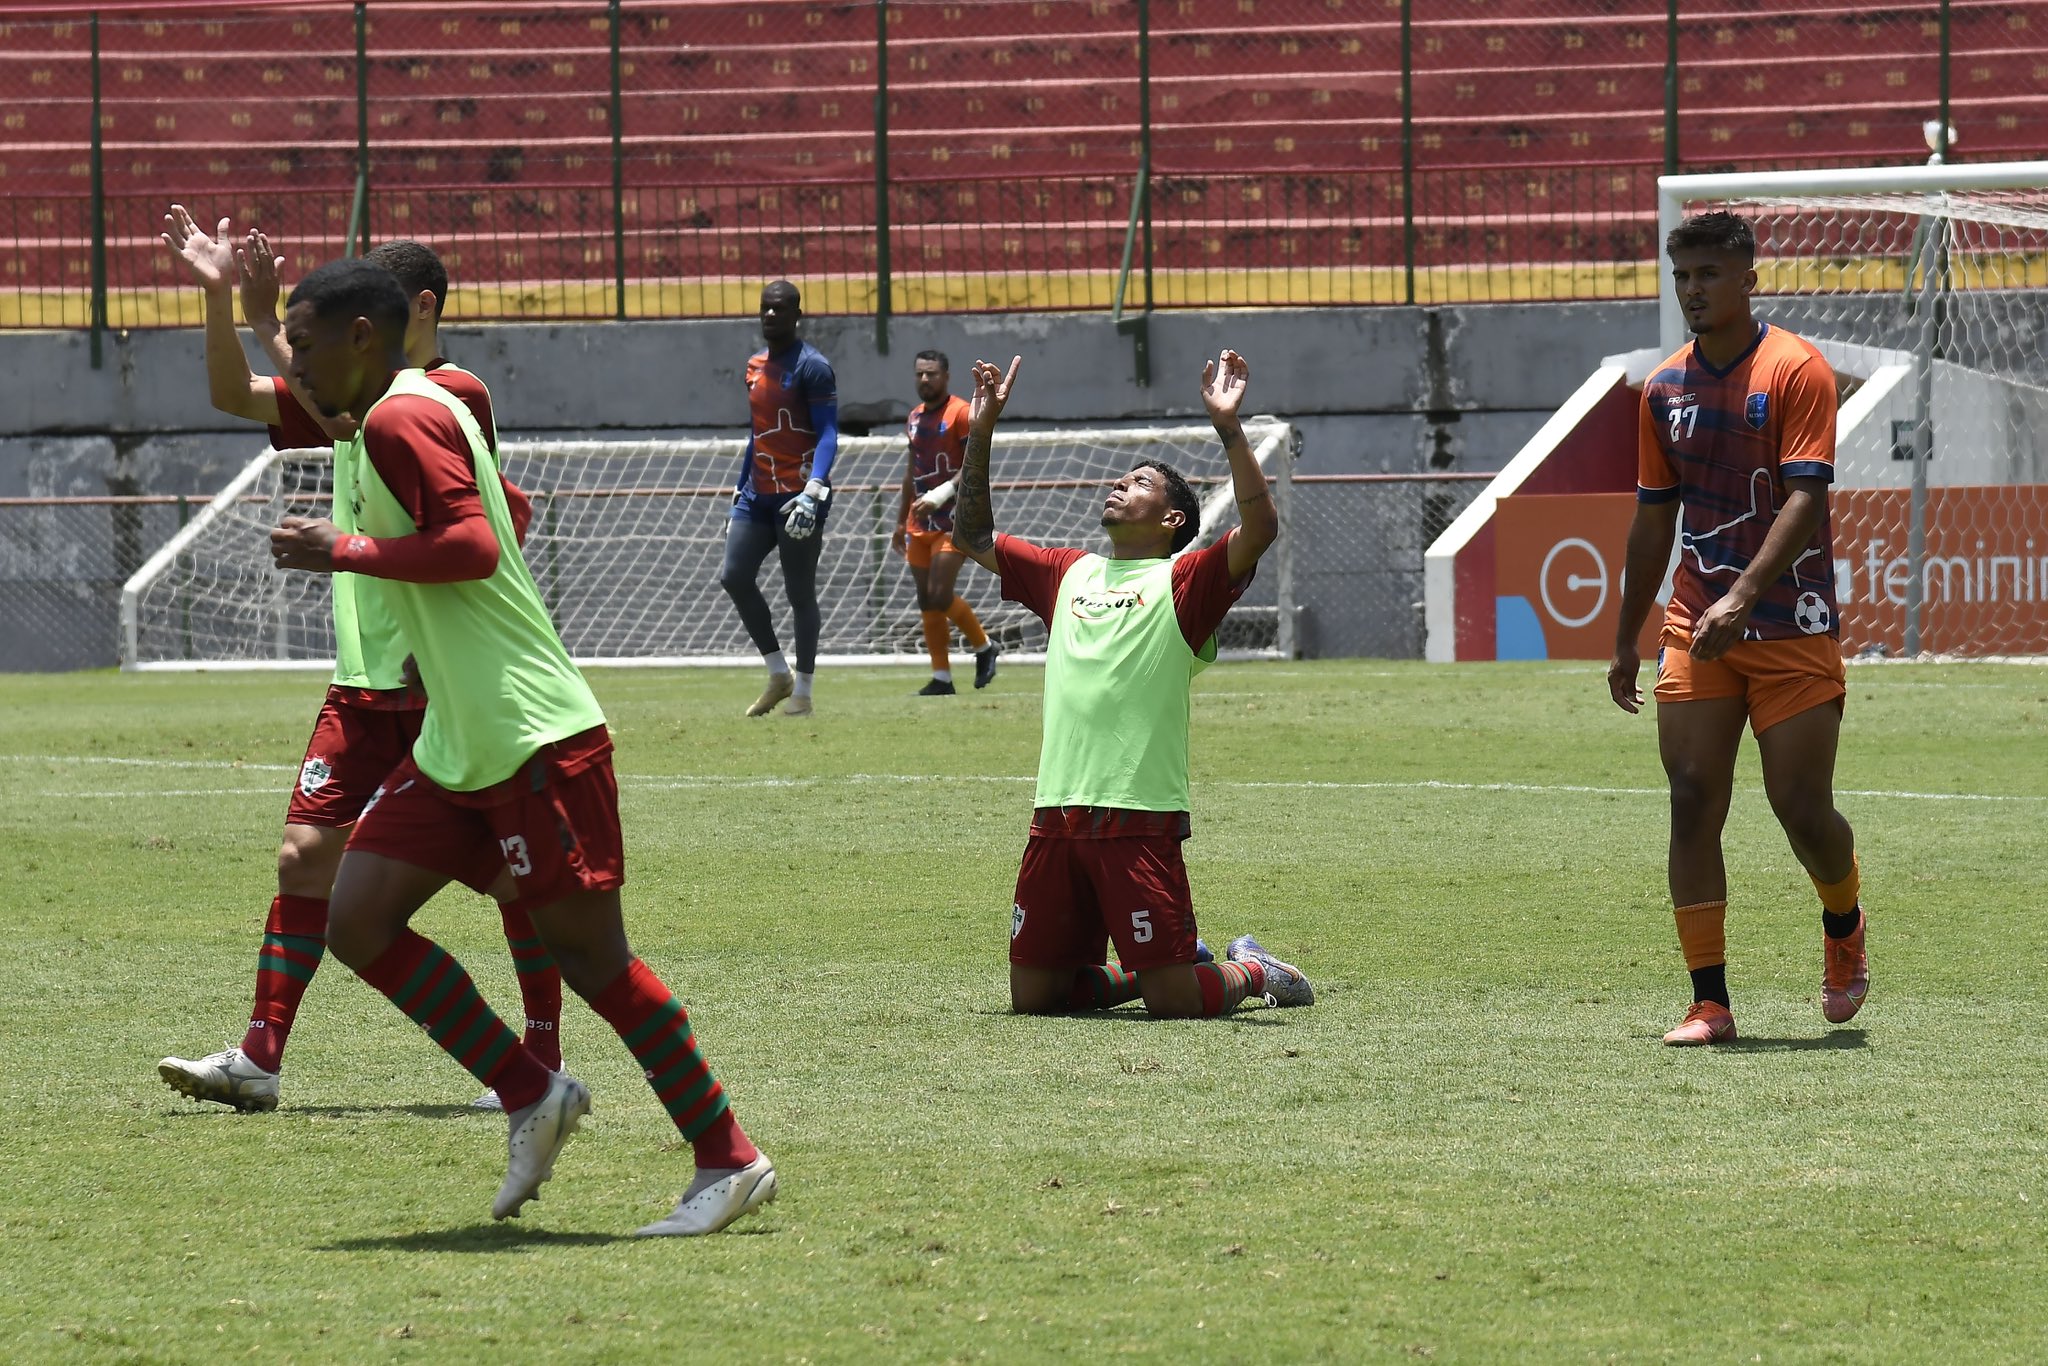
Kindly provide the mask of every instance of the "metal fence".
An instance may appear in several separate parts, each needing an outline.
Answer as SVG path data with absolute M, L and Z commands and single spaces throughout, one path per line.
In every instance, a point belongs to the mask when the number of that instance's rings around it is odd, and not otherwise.
M 890 314 L 974 310 L 1634 297 L 1654 290 L 1654 176 L 1660 172 L 1924 160 L 1923 123 L 1953 123 L 1969 157 L 2039 156 L 2048 140 L 2048 0 L 1962 0 L 1868 8 L 1759 0 L 655 0 L 173 4 L 124 8 L 53 2 L 0 20 L 0 238 L 12 243 L 0 282 L 0 326 L 120 328 L 197 322 L 198 302 L 155 235 L 169 201 L 272 232 L 299 264 L 399 234 L 431 241 L 452 265 L 457 318 L 607 318 L 746 314 L 762 279 L 799 278 L 812 311 L 876 315 L 884 343 Z

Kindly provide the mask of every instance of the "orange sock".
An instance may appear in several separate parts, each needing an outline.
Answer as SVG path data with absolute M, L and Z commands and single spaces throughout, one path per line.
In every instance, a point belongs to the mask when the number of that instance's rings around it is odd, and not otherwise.
M 948 672 L 950 668 L 950 629 L 946 614 L 935 611 L 922 611 L 920 615 L 923 634 L 934 673 Z
M 1845 878 L 1836 883 L 1824 883 L 1816 878 L 1812 879 L 1826 911 L 1838 915 L 1845 915 L 1855 910 L 1859 902 L 1860 892 L 1860 862 L 1852 852 L 1852 866 Z
M 1725 936 L 1726 900 L 1720 900 L 1679 907 L 1674 911 L 1680 944 L 1690 971 L 1726 963 Z
M 951 623 L 959 627 L 971 650 L 979 650 L 987 646 L 988 640 L 985 632 L 972 608 L 964 598 L 956 595 L 946 613 Z

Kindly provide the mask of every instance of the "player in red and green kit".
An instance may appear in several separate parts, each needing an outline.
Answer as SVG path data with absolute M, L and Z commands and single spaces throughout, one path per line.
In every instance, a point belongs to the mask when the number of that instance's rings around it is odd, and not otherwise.
M 320 707 L 289 802 L 278 860 L 277 892 L 266 918 L 249 1024 L 241 1043 L 200 1058 L 164 1057 L 158 1075 L 181 1094 L 248 1112 L 273 1110 L 279 1102 L 282 1058 L 301 1003 L 324 957 L 329 892 L 348 834 L 383 777 L 404 758 L 418 732 L 426 698 L 405 683 L 396 625 L 375 601 L 358 604 L 355 578 L 337 574 L 332 584 L 336 671 Z M 290 366 L 276 309 L 281 261 L 262 232 L 252 232 L 238 251 L 224 219 L 210 237 L 181 205 L 172 205 L 163 239 L 190 269 L 205 298 L 205 353 L 210 399 L 218 411 L 267 425 L 274 449 L 289 450 L 331 446 L 353 434 L 352 422 L 324 422 L 306 410 L 283 376 L 255 376 L 234 331 L 233 297 L 237 284 L 247 325 L 281 373 Z M 438 327 L 448 288 L 447 271 L 431 248 L 401 239 L 378 246 L 369 256 L 394 272 L 412 302 L 405 351 L 437 383 L 464 402 L 496 446 L 490 395 L 482 380 L 440 356 Z M 508 900 L 501 909 L 525 1008 L 527 1044 L 553 1066 L 559 1065 L 560 976 L 520 907 Z M 531 510 L 524 493 L 505 484 L 517 529 L 523 532 Z M 337 497 L 346 503 L 352 468 L 344 457 L 333 466 Z M 476 1105 L 496 1104 L 488 1091 Z
M 1181 843 L 1188 837 L 1190 684 L 1215 656 L 1214 633 L 1279 532 L 1276 508 L 1237 418 L 1249 373 L 1243 357 L 1227 349 L 1203 370 L 1202 400 L 1228 456 L 1241 525 L 1202 551 L 1180 554 L 1198 535 L 1200 506 L 1183 477 L 1159 461 L 1143 460 L 1115 482 L 1100 516 L 1111 554 L 1041 547 L 994 531 L 989 476 L 991 439 L 1022 362 L 1014 358 L 1006 375 L 987 362 L 976 363 L 968 442 L 959 482 L 952 539 L 965 555 L 1001 577 L 1003 596 L 1031 608 L 1048 626 L 1043 735 L 1033 818 L 1013 901 L 1010 985 L 1014 1011 L 1041 1014 L 1112 1007 L 1139 997 L 1155 1017 L 1218 1016 L 1251 996 L 1279 1005 L 1312 1004 L 1313 989 L 1299 970 L 1270 956 L 1250 935 L 1232 941 L 1221 964 L 1201 955 Z M 1107 965 L 1108 942 L 1117 946 L 1119 965 Z
M 627 944 L 620 904 L 624 865 L 610 737 L 593 694 L 561 644 L 522 557 L 512 551 L 512 526 L 490 445 L 467 408 L 408 364 L 403 349 L 406 295 L 389 272 L 369 261 L 341 260 L 314 270 L 294 289 L 285 321 L 296 380 L 323 412 L 357 419 L 355 531 L 345 535 L 333 523 L 288 517 L 272 535 L 273 558 L 281 568 L 354 573 L 374 582 L 416 658 L 429 700 L 418 740 L 357 823 L 335 883 L 329 918 L 329 948 L 500 1097 L 509 1117 L 508 1172 L 493 1204 L 494 1218 L 514 1217 L 538 1191 L 590 1103 L 582 1082 L 539 1061 L 484 1002 L 461 964 L 408 925 L 416 910 L 452 879 L 482 891 L 507 867 L 565 981 L 622 1037 L 695 1156 L 698 1172 L 670 1215 L 638 1231 L 648 1236 L 710 1233 L 775 1197 L 775 1170 L 735 1122 L 722 1089 L 698 1052 L 687 1012 Z

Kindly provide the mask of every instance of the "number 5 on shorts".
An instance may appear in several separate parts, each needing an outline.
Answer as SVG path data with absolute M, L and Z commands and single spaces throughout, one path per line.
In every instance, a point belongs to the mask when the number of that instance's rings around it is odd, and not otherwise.
M 1131 912 L 1132 941 L 1139 944 L 1148 943 L 1153 939 L 1155 931 L 1150 919 L 1150 909 L 1142 909 Z
M 501 846 L 511 871 L 515 877 L 524 877 L 530 875 L 533 870 L 527 843 L 523 836 L 514 835 L 501 839 Z

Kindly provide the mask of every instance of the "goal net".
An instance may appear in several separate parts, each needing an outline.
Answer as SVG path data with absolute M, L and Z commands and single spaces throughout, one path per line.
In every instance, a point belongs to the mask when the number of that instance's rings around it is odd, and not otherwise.
M 1724 206 L 1752 220 L 1758 241 L 1757 315 L 1815 342 L 1834 368 L 1840 393 L 1836 484 L 1830 497 L 1841 639 L 1850 655 L 2048 655 L 2048 290 L 2048 162 L 1989 165 L 1668 177 L 1660 181 L 1660 228 L 1666 233 L 1686 214 Z M 1686 335 L 1669 288 L 1663 293 L 1662 344 L 1676 350 Z
M 534 499 L 524 556 L 568 649 L 584 664 L 759 663 L 718 578 L 743 440 L 505 441 L 503 470 Z M 124 668 L 302 667 L 332 660 L 329 584 L 323 576 L 278 572 L 269 565 L 266 534 L 285 515 L 326 516 L 331 498 L 331 453 L 315 450 L 261 454 L 128 580 L 120 603 Z M 1199 547 L 1237 523 L 1227 460 L 1212 429 L 1204 425 L 1108 430 L 999 431 L 992 456 L 992 499 L 999 529 L 1044 544 L 1107 549 L 1098 523 L 1107 485 L 1139 459 L 1160 458 L 1186 475 L 1203 503 Z M 818 576 L 823 623 L 820 654 L 825 663 L 906 661 L 925 658 L 914 586 L 907 565 L 892 549 L 907 450 L 901 435 L 842 438 Z M 1226 620 L 1219 647 L 1239 655 L 1292 655 L 1292 547 L 1283 535 L 1245 598 Z M 1027 655 L 1043 650 L 1045 629 L 1027 610 L 1001 600 L 997 579 L 971 563 L 964 565 L 955 591 L 969 601 L 994 640 Z M 1245 423 L 1247 437 L 1286 514 L 1296 434 L 1288 422 L 1261 417 Z M 779 567 L 771 553 L 760 573 L 786 651 L 794 645 Z

